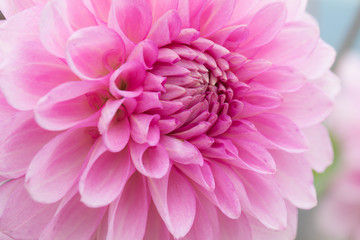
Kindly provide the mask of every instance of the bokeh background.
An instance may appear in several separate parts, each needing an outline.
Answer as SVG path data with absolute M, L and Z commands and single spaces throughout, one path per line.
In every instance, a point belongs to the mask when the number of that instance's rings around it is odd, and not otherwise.
M 336 72 L 342 58 L 349 52 L 356 52 L 360 55 L 360 0 L 309 0 L 308 9 L 311 15 L 315 17 L 319 23 L 322 38 L 336 49 L 338 53 L 336 62 L 333 69 Z M 341 239 L 322 233 L 319 229 L 316 222 L 316 215 L 318 211 L 318 207 L 308 211 L 302 210 L 299 213 L 299 222 L 297 240 L 349 240 L 347 239 Z M 329 188 L 330 179 L 335 176 L 341 165 L 342 160 L 338 157 L 340 149 L 339 148 L 340 143 L 336 142 L 336 136 L 333 136 L 333 139 L 335 151 L 335 160 L 333 165 L 323 174 L 315 174 L 315 184 L 317 189 L 319 202 L 318 206 L 322 204 L 322 199 L 326 194 Z

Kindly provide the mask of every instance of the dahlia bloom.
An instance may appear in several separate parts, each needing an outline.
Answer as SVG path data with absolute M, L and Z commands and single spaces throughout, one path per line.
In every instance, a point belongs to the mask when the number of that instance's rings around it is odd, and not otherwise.
M 320 204 L 320 208 L 317 216 L 320 229 L 325 233 L 343 239 L 360 240 L 360 152 L 359 148 L 360 138 L 360 111 L 358 105 L 360 101 L 359 93 L 360 91 L 360 55 L 354 53 L 350 53 L 340 61 L 339 74 L 343 80 L 343 89 L 337 100 L 336 108 L 329 121 L 329 125 L 339 143 L 339 149 L 340 169 L 336 176 L 333 178 L 328 192 Z
M 0 188 L 0 232 L 14 239 L 149 239 L 229 240 L 238 239 L 295 239 L 298 208 L 312 208 L 316 203 L 316 194 L 313 185 L 312 169 L 322 171 L 331 163 L 332 152 L 327 132 L 321 123 L 331 111 L 335 76 L 328 71 L 335 57 L 333 49 L 320 40 L 316 23 L 304 12 L 306 0 L 122 0 L 2 0 L 0 6 L 7 19 L 0 27 L 0 46 L 1 56 L 0 75 L 1 99 L 0 174 L 6 180 Z

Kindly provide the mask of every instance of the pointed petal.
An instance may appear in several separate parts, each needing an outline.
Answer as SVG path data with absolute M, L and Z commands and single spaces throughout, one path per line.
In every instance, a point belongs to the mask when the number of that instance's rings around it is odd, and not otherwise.
M 108 19 L 108 16 L 112 0 L 81 0 L 83 1 L 85 6 L 87 7 L 90 12 L 100 20 L 106 23 Z
M 137 173 L 130 178 L 125 187 L 121 195 L 118 200 L 111 205 L 109 211 L 110 212 L 109 219 L 109 228 L 108 232 L 107 239 L 122 239 L 126 240 L 143 239 L 145 233 L 148 214 L 149 209 L 150 197 L 147 187 L 145 179 L 141 174 Z
M 153 65 L 158 59 L 159 51 L 157 47 L 154 42 L 148 39 L 146 39 L 136 45 L 130 54 L 127 59 L 127 61 L 134 60 L 136 60 L 142 63 L 146 69 L 150 69 Z
M 160 118 L 160 116 L 159 115 L 137 114 L 133 114 L 128 118 L 130 118 L 131 130 L 131 136 L 134 141 L 140 144 L 148 143 L 151 146 L 156 146 L 158 143 L 160 139 L 160 132 L 159 127 L 157 123 Z
M 35 121 L 31 112 L 19 112 L 1 123 L 0 150 L 0 175 L 10 178 L 17 178 L 24 175 L 31 161 L 38 151 L 49 141 L 59 133 L 46 131 L 38 126 Z
M 209 191 L 213 191 L 215 188 L 215 182 L 213 174 L 210 165 L 206 162 L 205 161 L 203 166 L 201 166 L 192 164 L 186 165 L 180 164 L 176 164 L 176 165 L 181 171 L 183 173 L 186 175 L 201 186 Z
M 40 239 L 52 239 L 56 240 L 65 239 L 69 239 L 88 240 L 96 230 L 101 220 L 105 213 L 106 208 L 90 208 L 86 206 L 80 202 L 80 195 L 77 193 L 69 199 L 64 199 L 61 204 L 55 216 L 49 223 L 42 233 Z
M 81 128 L 77 129 L 75 128 L 62 133 L 53 139 L 48 143 L 36 154 L 29 167 L 26 174 L 26 187 L 34 200 L 44 203 L 50 203 L 55 202 L 62 198 L 68 191 L 74 183 L 79 175 L 84 162 L 92 145 L 93 141 L 92 137 L 88 132 L 92 129 Z
M 172 239 L 170 234 L 164 222 L 159 215 L 159 214 L 153 202 L 151 202 L 149 209 L 148 216 L 148 220 L 145 233 L 144 240 L 153 240 L 155 239 L 168 240 Z
M 220 212 L 218 213 L 220 226 L 221 239 L 242 240 L 246 240 L 253 239 L 252 236 L 252 230 L 245 214 L 243 214 L 237 219 L 230 219 L 221 213 Z
M 179 2 L 179 0 L 174 0 L 170 1 L 166 0 L 148 0 L 149 3 L 151 8 L 151 11 L 153 15 L 153 22 L 155 22 L 170 10 L 176 10 L 178 6 Z
M 193 224 L 196 212 L 196 199 L 194 191 L 189 182 L 174 168 L 167 174 L 167 175 L 160 179 L 148 179 L 149 189 L 155 205 L 161 217 L 169 230 L 175 238 L 180 238 L 185 236 L 189 231 Z

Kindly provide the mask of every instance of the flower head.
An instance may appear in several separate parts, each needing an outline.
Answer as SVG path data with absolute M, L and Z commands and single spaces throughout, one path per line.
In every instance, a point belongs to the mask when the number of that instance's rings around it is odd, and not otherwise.
M 321 88 L 329 88 L 334 78 L 328 70 L 334 58 L 334 51 L 320 40 L 317 26 L 304 11 L 306 1 L 189 0 L 82 0 L 29 1 L 29 6 L 15 5 L 20 1 L 3 1 L 1 7 L 7 18 L 0 29 L 2 60 L 0 73 L 1 103 L 4 114 L 0 127 L 3 131 L 0 141 L 0 175 L 10 180 L 1 186 L 3 207 L 0 222 L 1 232 L 17 239 L 35 238 L 46 239 L 261 239 L 291 239 L 295 237 L 297 208 L 312 208 L 316 203 L 316 194 L 312 182 L 312 169 L 322 171 L 331 161 L 331 149 L 326 130 L 320 124 L 332 110 L 332 100 Z

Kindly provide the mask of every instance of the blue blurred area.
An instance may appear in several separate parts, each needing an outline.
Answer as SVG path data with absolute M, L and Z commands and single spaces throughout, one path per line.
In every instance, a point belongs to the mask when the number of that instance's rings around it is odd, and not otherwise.
M 352 25 L 360 6 L 360 0 L 309 0 L 308 10 L 318 21 L 320 26 L 322 38 L 328 43 L 334 47 L 338 50 L 340 49 Z M 360 31 L 358 31 L 357 38 L 354 44 L 353 48 L 360 52 Z

